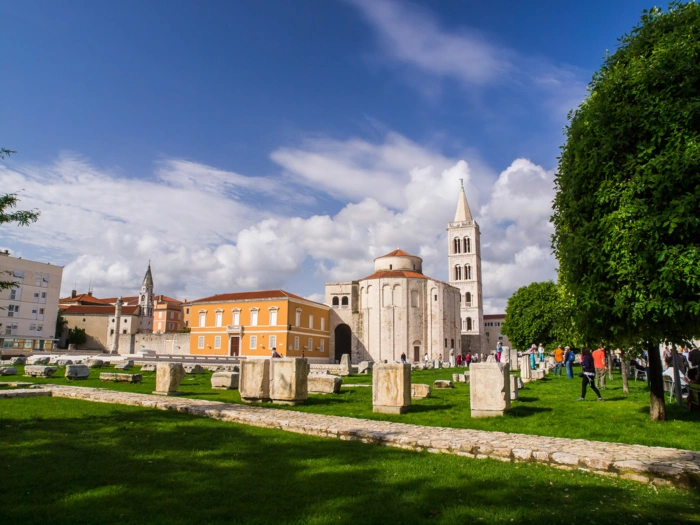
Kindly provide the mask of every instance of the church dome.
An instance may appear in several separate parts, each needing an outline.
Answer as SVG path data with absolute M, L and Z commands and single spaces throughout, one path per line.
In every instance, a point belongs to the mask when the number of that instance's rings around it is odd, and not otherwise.
M 394 271 L 406 271 L 420 273 L 422 274 L 422 259 L 419 257 L 411 255 L 403 250 L 397 249 L 383 256 L 379 257 L 374 260 L 375 266 L 375 272 Z

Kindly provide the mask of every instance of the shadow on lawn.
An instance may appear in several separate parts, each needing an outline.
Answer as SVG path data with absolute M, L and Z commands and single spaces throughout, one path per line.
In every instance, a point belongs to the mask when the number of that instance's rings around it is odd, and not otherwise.
M 581 482 L 581 475 L 558 483 L 554 492 L 545 467 L 524 467 L 518 473 L 512 465 L 427 454 L 419 454 L 352 442 L 311 438 L 195 418 L 177 413 L 111 407 L 107 415 L 65 419 L 5 420 L 11 430 L 4 432 L 3 475 L 0 486 L 6 500 L 14 502 L 2 511 L 8 523 L 97 523 L 104 524 L 151 523 L 339 523 L 365 523 L 468 522 L 486 517 L 490 521 L 514 517 L 519 524 L 568 523 L 620 523 L 636 510 L 624 507 L 628 495 L 624 488 L 609 486 L 604 494 L 619 505 L 617 509 L 602 507 L 590 514 L 591 503 L 601 499 L 601 489 L 595 483 Z M 655 522 L 676 515 L 677 509 L 659 503 L 653 508 Z

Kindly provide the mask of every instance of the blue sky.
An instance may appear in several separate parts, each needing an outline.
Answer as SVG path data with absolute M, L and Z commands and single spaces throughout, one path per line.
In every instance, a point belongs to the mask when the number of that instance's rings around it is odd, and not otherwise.
M 585 94 L 585 86 L 605 54 L 651 4 L 640 2 L 393 1 L 383 0 L 168 2 L 6 2 L 0 0 L 1 145 L 19 152 L 0 166 L 3 191 L 21 191 L 22 204 L 42 210 L 41 221 L 26 230 L 3 228 L 0 243 L 17 254 L 65 265 L 64 291 L 93 284 L 97 296 L 133 292 L 151 258 L 158 292 L 190 299 L 213 292 L 276 286 L 319 299 L 325 281 L 360 278 L 371 272 L 371 259 L 399 245 L 424 257 L 427 274 L 447 279 L 445 223 L 452 219 L 460 178 L 465 178 L 469 202 L 482 230 L 486 311 L 499 311 L 517 286 L 555 276 L 555 263 L 549 250 L 551 183 L 566 114 Z

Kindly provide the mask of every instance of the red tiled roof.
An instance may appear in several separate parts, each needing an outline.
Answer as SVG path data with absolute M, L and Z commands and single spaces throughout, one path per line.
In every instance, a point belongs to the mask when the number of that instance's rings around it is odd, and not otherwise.
M 321 304 L 290 293 L 282 290 L 267 290 L 265 291 L 256 291 L 219 294 L 203 298 L 187 303 L 188 304 L 192 304 L 210 302 L 230 302 L 242 300 L 269 299 L 289 298 L 306 301 L 318 304 Z
M 122 299 L 124 305 L 128 305 L 130 304 L 137 305 L 139 301 L 139 296 L 123 296 Z M 103 301 L 105 301 L 109 303 L 110 304 L 114 304 L 118 301 L 118 297 L 113 297 L 111 298 L 103 299 Z
M 378 271 L 371 275 L 360 280 L 376 279 L 381 278 L 394 278 L 401 277 L 414 278 L 427 279 L 428 277 L 420 273 L 411 271 L 391 270 L 389 271 Z
M 505 318 L 505 313 L 501 314 L 486 314 L 483 316 L 485 320 L 486 319 Z
M 105 305 L 109 304 L 108 301 L 94 297 L 88 294 L 79 294 L 74 297 L 67 297 L 59 300 L 60 304 L 80 303 L 84 303 L 98 305 Z
M 183 304 L 183 301 L 178 300 L 164 295 L 159 295 L 155 297 L 155 301 L 160 302 L 172 303 L 178 305 Z
M 397 249 L 381 257 L 399 256 L 403 256 L 416 257 L 400 249 Z
M 107 316 L 115 314 L 115 310 L 114 306 L 99 306 L 77 305 L 72 305 L 63 309 L 63 315 L 105 315 Z M 122 315 L 137 315 L 138 306 L 124 306 L 122 309 Z

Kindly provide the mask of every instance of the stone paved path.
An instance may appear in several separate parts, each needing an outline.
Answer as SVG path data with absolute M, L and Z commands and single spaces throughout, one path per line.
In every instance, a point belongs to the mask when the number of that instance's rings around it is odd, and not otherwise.
M 316 436 L 353 440 L 411 450 L 453 454 L 470 458 L 491 458 L 507 462 L 538 462 L 565 469 L 576 469 L 661 485 L 700 486 L 700 452 L 669 448 L 590 441 L 581 439 L 558 438 L 454 428 L 434 427 L 333 416 L 210 401 L 120 392 L 94 388 L 45 385 L 54 397 L 72 398 L 90 401 L 139 406 L 180 412 L 259 427 L 270 428 Z

